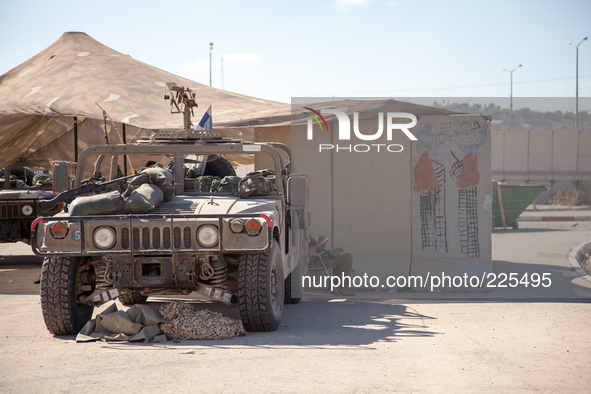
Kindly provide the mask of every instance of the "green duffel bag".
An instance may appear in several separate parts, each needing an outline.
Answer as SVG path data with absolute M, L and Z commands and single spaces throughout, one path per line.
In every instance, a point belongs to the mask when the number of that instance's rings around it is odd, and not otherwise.
M 195 192 L 216 192 L 220 184 L 221 178 L 217 176 L 202 176 L 195 179 Z
M 253 176 L 247 176 L 240 180 L 238 187 L 233 193 L 233 195 L 243 198 L 251 196 L 264 196 L 269 194 L 272 189 L 272 185 L 270 181 L 263 176 L 259 175 L 255 175 Z
M 36 174 L 33 178 L 32 182 L 32 186 L 36 187 L 41 186 L 45 183 L 50 182 L 52 182 L 52 179 L 50 175 L 48 175 Z
M 68 206 L 68 211 L 71 216 L 111 215 L 119 214 L 123 206 L 123 199 L 118 191 L 114 191 L 112 192 L 89 196 L 83 196 L 75 198 Z
M 242 178 L 243 177 L 235 176 L 225 176 L 220 182 L 219 186 L 216 191 L 217 192 L 229 192 L 231 193 L 238 188 L 239 183 Z
M 159 204 L 163 202 L 164 196 L 162 189 L 156 185 L 145 183 L 131 193 L 124 201 L 122 213 L 126 214 L 133 213 L 148 213 L 155 209 Z
M 260 175 L 266 177 L 273 176 L 275 175 L 275 171 L 271 169 L 264 169 L 262 170 L 256 171 L 248 173 L 247 176 L 251 176 Z
M 123 198 L 126 198 L 130 196 L 132 192 L 138 188 L 142 185 L 148 183 L 150 183 L 151 177 L 149 174 L 144 174 L 140 173 L 139 175 L 131 179 L 126 190 L 122 195 Z
M 154 184 L 160 186 L 168 186 L 172 184 L 173 177 L 171 172 L 169 170 L 162 168 L 154 167 L 152 168 L 148 168 L 141 171 L 140 174 L 147 174 L 150 176 L 149 183 Z
M 164 198 L 163 197 L 163 202 L 166 202 L 171 201 L 175 194 L 175 190 L 173 186 L 161 186 L 161 188 L 163 192 Z

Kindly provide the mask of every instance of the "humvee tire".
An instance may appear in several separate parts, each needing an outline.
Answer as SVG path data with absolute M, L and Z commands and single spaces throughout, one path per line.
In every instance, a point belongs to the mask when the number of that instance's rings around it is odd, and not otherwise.
M 246 253 L 241 255 L 239 261 L 238 296 L 239 308 L 241 319 L 247 331 L 272 331 L 278 328 L 282 316 L 284 300 L 284 291 L 283 268 L 279 247 L 275 241 L 268 252 L 260 253 Z
M 285 304 L 298 304 L 301 300 L 301 298 L 292 298 L 292 276 L 293 272 L 288 275 L 288 276 L 285 280 L 285 298 L 284 300 Z
M 94 307 L 78 303 L 76 298 L 77 290 L 77 273 L 81 258 L 55 257 L 46 257 L 43 262 L 41 274 L 41 305 L 43 317 L 48 330 L 55 335 L 76 335 L 90 319 L 92 315 Z
M 138 292 L 128 292 L 130 293 L 121 294 L 118 298 L 122 304 L 128 306 L 128 305 L 141 304 L 145 303 L 147 301 L 148 297 Z
M 218 176 L 222 178 L 226 176 L 236 176 L 236 172 L 232 165 L 225 157 L 218 155 L 209 155 L 207 161 L 206 167 L 203 175 L 208 176 Z

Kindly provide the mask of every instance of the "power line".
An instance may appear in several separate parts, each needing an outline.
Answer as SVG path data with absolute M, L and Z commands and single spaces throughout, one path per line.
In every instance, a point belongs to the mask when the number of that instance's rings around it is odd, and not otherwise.
M 459 86 L 445 87 L 421 88 L 400 89 L 378 90 L 352 91 L 335 92 L 327 93 L 328 95 L 341 94 L 375 93 L 398 92 L 420 91 L 435 90 L 457 89 L 502 86 L 508 85 L 508 83 L 494 83 L 490 84 L 470 85 Z M 575 79 L 575 77 L 564 77 L 562 78 L 558 78 L 534 80 L 515 82 L 513 82 L 514 85 L 518 84 L 522 84 L 546 82 Z M 257 95 L 261 96 L 265 95 L 270 96 L 283 96 L 286 94 L 266 94 L 258 93 Z M 291 96 L 305 95 L 311 93 L 307 92 L 305 93 L 290 93 Z M 591 77 L 591 75 L 586 75 L 584 76 L 579 76 L 579 79 Z

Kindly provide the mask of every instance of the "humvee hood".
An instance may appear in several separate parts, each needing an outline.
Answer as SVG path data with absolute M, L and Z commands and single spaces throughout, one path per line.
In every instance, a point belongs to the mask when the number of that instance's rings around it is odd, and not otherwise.
M 195 199 L 195 213 L 205 215 L 213 215 L 249 213 L 259 214 L 268 211 L 278 210 L 280 202 L 276 200 L 271 200 L 266 198 L 256 199 L 243 199 L 238 197 L 228 196 L 215 196 L 214 194 L 213 199 L 210 197 L 200 197 Z
M 0 194 L 0 200 L 11 200 L 28 199 L 51 198 L 55 196 L 51 191 L 41 190 L 34 190 L 28 189 L 14 190 L 9 189 L 3 190 Z

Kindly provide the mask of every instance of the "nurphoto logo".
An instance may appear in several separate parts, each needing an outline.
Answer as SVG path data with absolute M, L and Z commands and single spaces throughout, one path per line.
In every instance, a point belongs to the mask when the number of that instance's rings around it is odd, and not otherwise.
M 383 112 L 378 112 L 378 130 L 372 134 L 366 134 L 362 133 L 359 127 L 359 112 L 353 112 L 353 133 L 359 139 L 365 141 L 375 141 L 382 137 L 384 130 L 384 118 L 386 118 L 386 135 L 387 141 L 392 141 L 393 130 L 401 130 L 412 142 L 418 139 L 408 130 L 417 124 L 417 119 L 415 115 L 409 113 L 389 112 L 384 116 Z M 303 107 L 311 112 L 303 112 L 310 117 L 307 124 L 307 139 L 312 141 L 314 136 L 313 129 L 313 120 L 319 125 L 321 131 L 328 130 L 328 126 L 323 114 L 331 114 L 336 116 L 339 126 L 338 137 L 339 141 L 351 141 L 351 121 L 348 115 L 344 111 L 337 109 L 323 109 L 317 111 L 309 107 Z M 319 152 L 334 150 L 337 152 L 342 151 L 364 153 L 372 150 L 394 152 L 402 152 L 403 146 L 399 144 L 383 144 L 373 143 L 371 144 L 362 144 L 350 145 L 319 144 Z M 399 119 L 404 118 L 411 120 L 409 123 L 395 123 L 394 119 Z

